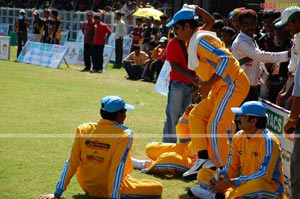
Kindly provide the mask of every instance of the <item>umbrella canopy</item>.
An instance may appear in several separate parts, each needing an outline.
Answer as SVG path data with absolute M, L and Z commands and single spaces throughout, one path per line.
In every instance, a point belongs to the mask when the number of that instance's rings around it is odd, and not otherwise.
M 152 16 L 155 20 L 160 20 L 160 15 L 161 17 L 164 13 L 156 9 L 152 8 L 141 8 L 139 9 L 133 13 L 133 16 L 142 17 Z

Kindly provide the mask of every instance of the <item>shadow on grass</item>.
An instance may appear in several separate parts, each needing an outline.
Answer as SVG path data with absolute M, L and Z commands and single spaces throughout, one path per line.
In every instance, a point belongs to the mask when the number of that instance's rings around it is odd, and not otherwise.
M 194 180 L 187 180 L 183 178 L 182 179 L 182 174 L 175 173 L 177 174 L 171 173 L 152 173 L 148 172 L 150 173 L 145 173 L 146 175 L 150 175 L 156 178 L 158 178 L 162 180 L 174 179 L 183 181 L 184 182 L 190 182 Z

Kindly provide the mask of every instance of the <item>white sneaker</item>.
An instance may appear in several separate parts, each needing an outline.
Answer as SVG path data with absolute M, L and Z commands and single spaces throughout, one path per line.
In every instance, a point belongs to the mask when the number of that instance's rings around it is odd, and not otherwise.
M 152 161 L 146 160 L 141 160 L 133 158 L 132 157 L 132 162 L 134 170 L 135 169 L 141 169 L 139 170 L 146 168 L 151 162 Z
M 197 158 L 197 159 L 194 164 L 189 170 L 184 173 L 183 173 L 182 177 L 187 180 L 195 180 L 197 176 L 198 171 L 202 168 L 210 168 L 215 167 L 214 163 L 209 159 L 205 159 Z
M 201 199 L 215 199 L 216 193 L 214 193 L 209 190 L 207 190 L 199 186 L 193 186 L 195 187 L 190 187 L 188 190 L 188 194 L 189 196 L 194 197 Z

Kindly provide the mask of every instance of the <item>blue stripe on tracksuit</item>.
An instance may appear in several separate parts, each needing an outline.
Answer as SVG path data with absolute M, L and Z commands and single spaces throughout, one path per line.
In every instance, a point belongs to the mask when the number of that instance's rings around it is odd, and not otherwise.
M 271 158 L 272 154 L 273 147 L 273 142 L 272 138 L 265 129 L 263 131 L 262 129 L 262 134 L 265 140 L 266 145 L 265 146 L 266 150 L 266 154 L 264 158 L 264 160 L 259 166 L 260 170 L 255 173 L 249 176 L 245 176 L 241 175 L 240 178 L 241 182 L 259 178 L 263 177 L 267 172 L 267 168 L 270 163 Z
M 210 127 L 211 141 L 212 147 L 214 154 L 214 159 L 216 158 L 220 165 L 223 165 L 227 163 L 223 163 L 219 153 L 218 140 L 218 126 L 222 118 L 228 104 L 228 103 L 232 96 L 235 90 L 236 86 L 236 82 L 234 81 L 231 83 L 230 83 L 225 94 L 218 107 L 215 115 Z
M 63 171 L 59 180 L 56 187 L 55 194 L 59 195 L 61 196 L 64 190 L 64 183 L 66 178 L 66 174 L 68 170 L 70 162 L 70 158 L 69 157 L 64 166 L 64 167 Z
M 220 61 L 219 65 L 216 70 L 216 74 L 220 76 L 222 76 L 225 70 L 226 69 L 229 62 L 229 58 L 224 51 L 220 50 L 221 49 L 217 48 L 208 42 L 204 39 L 203 38 L 199 40 L 199 45 L 205 49 L 213 53 L 221 59 L 221 63 Z
M 132 140 L 132 133 L 130 129 L 126 127 L 119 124 L 115 124 L 115 126 L 117 126 L 125 130 L 129 135 L 128 144 L 127 142 L 126 148 L 123 155 L 121 159 L 121 161 L 117 168 L 115 177 L 114 182 L 114 186 L 112 196 L 112 197 L 110 198 L 115 199 L 119 198 L 119 190 L 121 182 L 123 175 L 125 165 L 128 154 L 131 146 Z

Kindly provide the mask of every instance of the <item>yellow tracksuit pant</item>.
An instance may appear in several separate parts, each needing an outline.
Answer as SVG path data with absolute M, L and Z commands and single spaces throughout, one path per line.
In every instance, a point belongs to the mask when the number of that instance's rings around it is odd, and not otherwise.
M 210 159 L 212 159 L 217 167 L 224 166 L 226 163 L 230 148 L 230 142 L 229 137 L 231 137 L 231 132 L 235 132 L 235 128 L 230 131 L 226 131 L 228 127 L 232 126 L 234 115 L 230 108 L 233 107 L 239 107 L 247 95 L 249 88 L 248 79 L 246 75 L 242 73 L 237 80 L 227 86 L 213 88 L 208 97 L 204 99 L 198 104 L 194 108 L 190 113 L 189 118 L 189 123 L 190 131 L 192 142 L 192 149 L 196 152 L 203 150 L 207 150 Z

